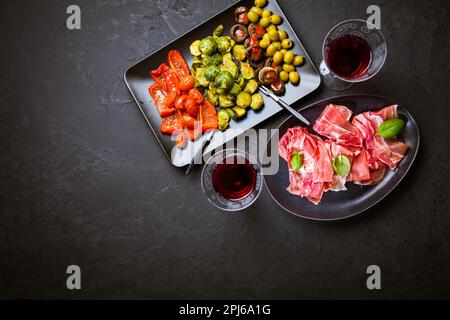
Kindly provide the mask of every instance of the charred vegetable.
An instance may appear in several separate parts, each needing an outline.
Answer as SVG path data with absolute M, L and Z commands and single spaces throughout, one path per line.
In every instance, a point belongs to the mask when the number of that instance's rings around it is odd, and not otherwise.
M 219 52 L 223 53 L 229 51 L 231 47 L 231 44 L 229 38 L 225 36 L 221 36 L 216 40 Z
M 233 40 L 238 44 L 241 44 L 245 42 L 245 41 L 248 37 L 248 33 L 246 27 L 240 24 L 235 24 L 237 25 L 233 25 L 230 30 L 230 35 Z
M 199 50 L 202 54 L 206 55 L 210 55 L 214 54 L 217 50 L 217 45 L 216 40 L 212 37 L 210 36 L 200 41 L 199 46 Z
M 234 83 L 234 79 L 231 73 L 227 71 L 220 71 L 216 78 L 214 83 L 215 87 L 223 92 L 228 92 L 232 88 Z
M 212 65 L 208 67 L 207 67 L 204 74 L 205 78 L 209 81 L 214 81 L 218 74 L 219 74 L 220 70 L 216 65 Z
M 284 82 L 279 80 L 280 79 L 276 79 L 271 85 L 271 90 L 277 95 L 283 95 L 285 92 L 285 86 Z
M 202 61 L 205 66 L 217 66 L 221 64 L 222 62 L 222 56 L 218 53 L 214 53 L 216 54 L 202 56 L 204 57 L 203 58 Z
M 271 84 L 275 81 L 277 80 L 278 76 L 277 72 L 274 68 L 270 67 L 265 67 L 261 69 L 258 75 L 258 78 L 261 83 L 265 85 L 267 85 Z
M 249 10 L 245 6 L 241 6 L 235 9 L 235 21 L 239 24 L 247 25 L 249 22 L 248 16 L 248 12 Z
M 259 93 L 258 93 L 251 95 L 251 102 L 250 106 L 252 110 L 259 110 L 264 105 L 264 101 L 262 97 Z

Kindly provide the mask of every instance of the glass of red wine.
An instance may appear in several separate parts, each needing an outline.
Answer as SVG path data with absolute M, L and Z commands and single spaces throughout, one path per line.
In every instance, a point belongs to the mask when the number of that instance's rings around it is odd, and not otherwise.
M 339 23 L 331 29 L 325 38 L 322 49 L 323 60 L 320 66 L 320 70 L 324 84 L 328 88 L 335 91 L 341 91 L 349 88 L 353 83 L 365 81 L 377 74 L 384 64 L 387 54 L 387 48 L 385 40 L 380 30 L 366 21 L 359 19 L 353 19 Z
M 226 149 L 218 152 L 207 160 L 202 172 L 201 181 L 203 191 L 209 201 L 218 208 L 227 211 L 236 211 L 244 209 L 250 206 L 258 197 L 262 189 L 263 181 L 262 182 L 261 168 L 257 161 L 247 153 L 243 151 L 235 149 Z

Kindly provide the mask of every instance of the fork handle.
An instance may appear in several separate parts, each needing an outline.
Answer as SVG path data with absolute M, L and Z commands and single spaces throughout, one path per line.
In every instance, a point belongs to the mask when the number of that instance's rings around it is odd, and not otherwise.
M 277 102 L 284 108 L 286 109 L 294 116 L 302 122 L 309 126 L 310 126 L 310 122 L 298 112 L 285 102 L 283 100 L 279 99 Z

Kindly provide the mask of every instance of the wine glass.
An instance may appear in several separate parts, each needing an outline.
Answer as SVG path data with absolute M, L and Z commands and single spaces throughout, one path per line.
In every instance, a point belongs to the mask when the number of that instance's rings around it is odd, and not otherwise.
M 334 91 L 341 91 L 347 89 L 356 82 L 361 82 L 372 78 L 382 67 L 385 61 L 387 54 L 387 48 L 385 40 L 380 30 L 366 21 L 361 19 L 350 19 L 342 22 L 336 25 L 329 31 L 324 40 L 322 50 L 323 60 L 320 65 L 320 71 L 325 86 Z
M 216 152 L 216 154 L 209 158 L 203 168 L 201 176 L 201 184 L 203 192 L 209 201 L 216 207 L 225 211 L 236 211 L 244 209 L 250 206 L 258 197 L 262 189 L 263 182 L 261 172 L 261 166 L 254 158 L 247 153 L 243 151 L 235 149 L 227 149 Z

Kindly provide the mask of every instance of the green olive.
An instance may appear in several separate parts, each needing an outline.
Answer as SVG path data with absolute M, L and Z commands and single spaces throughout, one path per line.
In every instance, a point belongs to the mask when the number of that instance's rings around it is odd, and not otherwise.
M 265 18 L 269 18 L 272 14 L 272 12 L 270 10 L 266 9 L 264 9 L 262 13 L 262 17 Z
M 279 51 L 278 51 L 273 55 L 273 59 L 272 57 L 274 63 L 278 65 L 279 64 L 283 61 L 283 54 Z
M 278 30 L 279 38 L 280 41 L 282 41 L 288 38 L 287 34 L 285 30 Z
M 287 51 L 287 50 L 283 48 L 284 49 L 282 49 L 279 51 L 283 53 L 283 57 L 284 55 Z
M 249 11 L 247 14 L 247 16 L 250 22 L 255 23 L 259 20 L 259 18 L 258 14 L 253 11 Z
M 284 62 L 288 64 L 291 64 L 293 62 L 294 56 L 293 52 L 291 51 L 287 51 L 284 55 Z
M 293 71 L 289 73 L 289 79 L 292 84 L 296 85 L 298 84 L 300 80 L 300 76 L 298 72 L 294 71 Z
M 282 49 L 281 43 L 278 41 L 272 43 L 275 45 L 275 46 L 278 52 L 279 51 Z
M 295 71 L 295 67 L 291 64 L 284 63 L 282 67 L 283 70 L 289 73 L 293 71 Z
M 260 25 L 264 28 L 268 27 L 271 24 L 270 19 L 271 18 L 264 17 L 260 19 Z
M 266 6 L 267 2 L 267 0 L 255 0 L 254 3 L 255 6 L 259 8 L 261 8 L 265 6 Z
M 272 30 L 273 30 L 277 31 L 277 27 L 274 25 L 273 24 L 269 25 L 266 29 L 266 32 L 268 32 Z
M 263 38 L 259 43 L 259 46 L 264 49 L 266 49 L 270 44 L 270 40 L 266 39 Z
M 302 56 L 296 55 L 298 56 L 295 56 L 293 61 L 293 65 L 297 67 L 302 65 L 304 64 L 304 60 L 303 56 Z
M 276 46 L 273 45 L 275 44 L 271 44 L 267 47 L 266 51 L 266 55 L 269 57 L 272 57 L 275 53 L 277 50 Z
M 282 44 L 281 42 L 283 48 L 288 49 L 290 49 L 291 48 L 293 44 L 292 40 L 288 39 L 286 39 L 282 40 Z
M 269 18 L 271 19 L 271 23 L 275 25 L 277 25 L 281 24 L 282 20 L 280 16 L 278 15 L 273 15 Z
M 279 78 L 284 82 L 290 81 L 289 80 L 289 73 L 283 70 L 283 72 L 282 70 L 279 74 Z
M 257 7 L 253 7 L 249 10 L 254 12 L 259 16 L 263 15 L 262 14 L 262 10 L 263 11 L 261 8 Z
M 278 32 L 274 30 L 271 30 L 268 32 L 270 40 L 274 42 L 278 41 Z
M 270 41 L 271 43 L 270 38 L 268 33 L 265 33 L 262 38 L 262 40 L 268 41 L 270 44 Z

